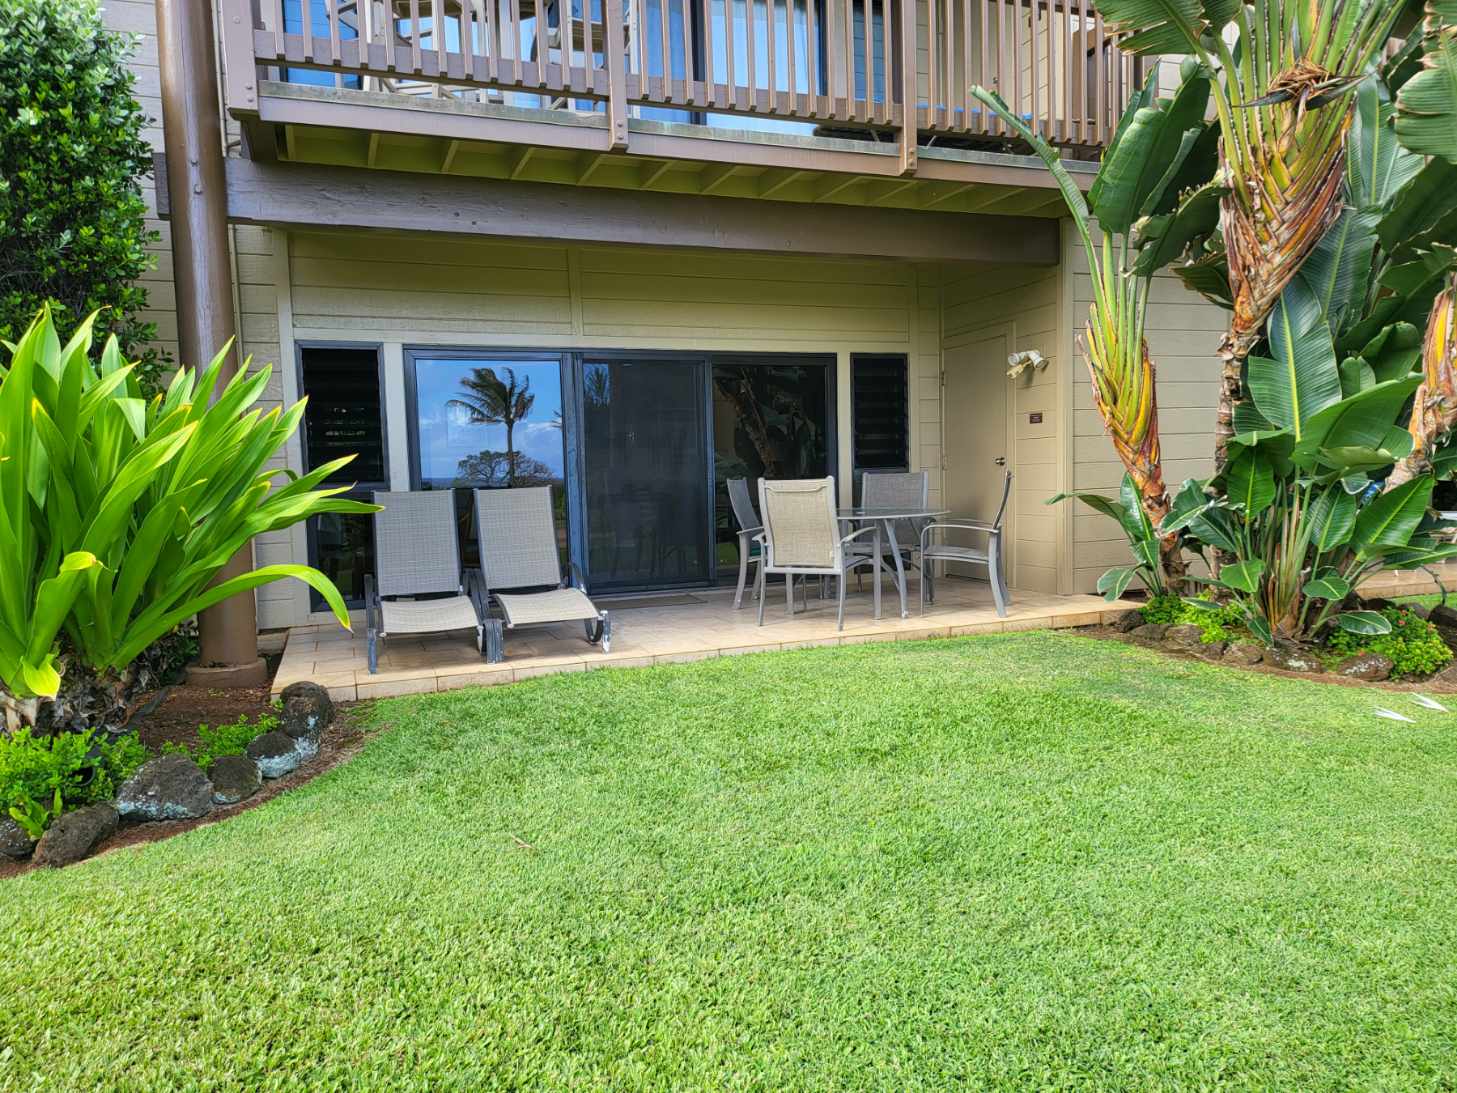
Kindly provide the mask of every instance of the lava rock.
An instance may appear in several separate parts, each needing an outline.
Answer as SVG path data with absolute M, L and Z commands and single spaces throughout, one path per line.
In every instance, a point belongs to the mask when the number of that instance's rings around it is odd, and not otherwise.
M 1203 659 L 1214 661 L 1222 660 L 1226 649 L 1226 642 L 1222 641 L 1203 642 L 1189 650 L 1195 655 Z
M 118 824 L 118 810 L 108 803 L 99 803 L 63 815 L 54 820 L 35 846 L 34 860 L 37 864 L 58 867 L 70 864 L 88 856 L 100 842 L 115 832 Z
M 1295 647 L 1276 647 L 1265 651 L 1263 655 L 1265 663 L 1282 670 L 1306 674 L 1320 674 L 1325 672 L 1325 667 L 1317 657 L 1302 649 Z
M 1398 606 L 1388 599 L 1380 597 L 1359 597 L 1359 609 L 1378 612 Z
M 17 860 L 28 858 L 35 848 L 36 843 L 16 821 L 9 817 L 0 818 L 0 855 Z
M 1408 604 L 1403 606 L 1412 613 L 1423 619 L 1429 619 L 1431 608 L 1422 604 Z
M 206 815 L 213 808 L 213 787 L 207 776 L 189 756 L 174 753 L 149 760 L 117 792 L 117 810 L 121 816 L 151 821 L 191 819 Z
M 1194 651 L 1197 646 L 1201 644 L 1202 632 L 1201 628 L 1194 624 L 1187 623 L 1169 626 L 1166 630 L 1163 639 L 1163 643 L 1172 648 L 1187 651 Z
M 296 741 L 284 732 L 276 730 L 258 736 L 246 746 L 246 754 L 256 765 L 263 778 L 276 779 L 294 771 L 302 761 Z
M 258 791 L 262 783 L 262 777 L 256 762 L 244 755 L 230 755 L 215 759 L 209 772 L 213 790 L 213 802 L 217 805 L 232 805 L 250 797 Z
M 1168 628 L 1167 624 L 1151 623 L 1145 623 L 1131 630 L 1129 635 L 1133 640 L 1146 644 L 1157 644 L 1162 641 Z
M 1389 657 L 1370 651 L 1355 654 L 1344 659 L 1334 669 L 1335 673 L 1343 677 L 1374 682 L 1388 679 L 1394 666 Z
M 1110 624 L 1112 629 L 1121 633 L 1129 633 L 1145 623 L 1141 610 L 1129 610 L 1121 614 L 1115 621 Z
M 283 705 L 282 731 L 294 739 L 317 735 L 332 722 L 335 713 L 333 702 L 326 689 L 318 684 L 306 681 L 289 684 L 281 694 Z
M 1257 643 L 1241 641 L 1230 643 L 1224 651 L 1222 659 L 1226 662 L 1239 665 L 1248 666 L 1261 663 L 1264 658 L 1265 652 L 1264 648 Z
M 1449 630 L 1457 630 L 1457 609 L 1445 604 L 1437 604 L 1431 608 L 1427 615 L 1428 621 L 1437 626 Z
M 321 738 L 319 734 L 312 734 L 299 737 L 294 740 L 296 750 L 299 756 L 300 763 L 307 763 L 319 755 Z

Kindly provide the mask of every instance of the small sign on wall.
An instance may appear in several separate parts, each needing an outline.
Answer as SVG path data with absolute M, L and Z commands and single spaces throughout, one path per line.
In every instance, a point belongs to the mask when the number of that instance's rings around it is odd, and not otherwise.
M 1034 411 L 1029 413 L 1029 424 L 1041 424 L 1043 420 L 1043 413 L 1040 411 Z

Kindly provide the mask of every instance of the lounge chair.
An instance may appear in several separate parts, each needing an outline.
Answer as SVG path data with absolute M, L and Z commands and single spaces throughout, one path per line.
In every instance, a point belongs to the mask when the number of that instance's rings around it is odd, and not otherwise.
M 603 652 L 610 652 L 611 624 L 609 612 L 598 610 L 583 590 L 581 576 L 574 564 L 564 578 L 560 561 L 550 487 L 524 487 L 474 491 L 484 594 L 500 608 L 502 619 L 486 618 L 485 648 L 488 661 L 504 660 L 503 629 L 581 621 L 588 643 L 600 643 Z
M 461 567 L 453 490 L 373 493 L 374 502 L 384 507 L 373 516 L 375 533 L 375 572 L 364 577 L 369 672 L 377 672 L 377 644 L 380 639 L 399 634 L 423 634 L 475 629 L 478 650 L 484 651 L 485 599 L 479 572 Z
M 766 556 L 758 575 L 759 593 L 758 625 L 763 625 L 765 574 L 783 574 L 786 583 L 786 613 L 794 614 L 793 585 L 795 576 L 835 576 L 838 596 L 837 628 L 843 629 L 847 574 L 863 566 L 876 570 L 873 588 L 875 618 L 880 618 L 880 572 L 883 567 L 883 547 L 876 549 L 873 538 L 870 552 L 859 556 L 847 548 L 865 536 L 879 537 L 880 523 L 844 534 L 837 515 L 835 480 L 827 479 L 772 481 L 760 479 L 760 512 L 763 518 Z
M 920 539 L 921 562 L 924 574 L 929 573 L 935 561 L 986 566 L 998 615 L 1005 618 L 1010 597 L 1002 569 L 1002 530 L 1013 479 L 1012 471 L 1005 474 L 1003 494 L 995 517 L 991 524 L 966 518 L 951 517 L 939 518 L 922 529 Z M 969 533 L 986 534 L 987 550 L 944 542 L 947 530 Z M 927 599 L 927 582 L 923 580 L 921 586 L 921 615 L 925 614 Z M 935 531 L 941 531 L 940 542 L 936 541 Z
M 757 568 L 763 562 L 762 523 L 754 506 L 747 478 L 728 478 L 726 485 L 738 530 L 739 573 L 734 602 L 734 609 L 740 609 L 748 578 L 748 569 L 755 566 L 754 595 L 758 596 Z

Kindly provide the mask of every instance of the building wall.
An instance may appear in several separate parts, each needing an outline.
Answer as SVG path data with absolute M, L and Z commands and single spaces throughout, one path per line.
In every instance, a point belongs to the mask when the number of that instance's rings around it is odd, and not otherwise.
M 274 327 L 280 330 L 285 398 L 295 398 L 294 345 L 309 340 L 379 341 L 384 347 L 386 416 L 393 486 L 409 488 L 403 353 L 405 345 L 516 348 L 595 348 L 836 353 L 838 360 L 839 475 L 846 502 L 851 480 L 850 354 L 858 352 L 906 353 L 910 362 L 910 459 L 930 472 L 933 497 L 940 500 L 940 270 L 906 263 L 842 261 L 761 254 L 612 246 L 577 246 L 354 232 L 277 234 L 271 264 L 246 262 L 256 281 L 244 287 L 245 314 L 264 330 L 262 310 L 272 300 Z M 260 598 L 260 624 L 273 627 L 300 621 L 307 615 L 307 591 L 279 585 L 279 599 Z M 259 561 L 306 555 L 302 528 L 259 546 Z

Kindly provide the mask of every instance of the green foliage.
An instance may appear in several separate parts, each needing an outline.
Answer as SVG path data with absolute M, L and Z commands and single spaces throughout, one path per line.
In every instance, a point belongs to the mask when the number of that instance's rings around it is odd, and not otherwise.
M 1133 565 L 1113 568 L 1100 575 L 1096 589 L 1110 602 L 1116 600 L 1137 576 L 1149 590 L 1159 595 L 1168 591 L 1160 556 L 1160 535 L 1145 512 L 1131 474 L 1125 474 L 1118 498 L 1113 499 L 1092 491 L 1073 491 L 1055 495 L 1046 502 L 1050 505 L 1069 499 L 1077 499 L 1096 511 L 1115 520 L 1127 538 L 1135 561 Z
M 135 76 L 126 64 L 133 48 L 127 37 L 104 31 L 95 0 L 6 0 L 0 7 L 0 190 L 0 340 L 17 341 L 41 305 L 49 300 L 63 309 L 64 322 L 73 323 L 102 308 L 101 333 L 116 335 L 124 353 L 139 358 L 138 377 L 144 388 L 153 388 L 166 362 L 149 344 L 157 337 L 154 326 L 138 317 L 147 305 L 146 290 L 136 281 L 152 264 L 145 245 L 157 238 L 145 225 L 146 207 L 138 182 L 152 170 L 151 149 L 142 132 L 148 122 L 136 100 Z
M 1170 594 L 1153 597 L 1141 610 L 1145 622 L 1169 625 L 1192 624 L 1200 627 L 1202 643 L 1209 644 L 1219 641 L 1228 641 L 1241 636 L 1246 632 L 1244 611 L 1236 604 L 1218 604 L 1208 597 L 1200 597 L 1190 600 Z
M 191 747 L 179 743 L 169 742 L 163 746 L 163 754 L 178 753 L 188 755 L 206 772 L 217 759 L 225 756 L 243 754 L 248 743 L 261 734 L 277 729 L 280 723 L 278 718 L 270 714 L 262 714 L 255 720 L 251 720 L 245 715 L 240 715 L 237 721 L 220 725 L 215 728 L 205 724 L 198 726 L 199 743 Z
M 220 381 L 228 347 L 204 370 L 180 369 L 165 392 L 146 401 L 114 338 L 108 340 L 97 367 L 90 359 L 91 328 L 88 320 L 63 347 L 48 313 L 44 311 L 19 342 L 0 384 L 0 681 L 18 698 L 55 695 L 61 681 L 55 665 L 57 636 L 63 629 L 78 658 L 95 670 L 120 670 L 187 619 L 222 600 L 287 576 L 303 580 L 321 593 L 342 625 L 348 626 L 347 610 L 333 582 L 313 568 L 295 564 L 266 566 L 217 584 L 213 577 L 252 538 L 326 512 L 370 513 L 378 507 L 344 499 L 348 485 L 316 489 L 353 457 L 335 460 L 297 478 L 275 469 L 271 463 L 301 421 L 306 401 L 264 413 L 252 408 L 266 388 L 271 370 L 242 367 L 225 385 Z
M 1384 608 L 1380 613 L 1390 625 L 1389 633 L 1367 636 L 1341 629 L 1332 630 L 1325 643 L 1330 652 L 1344 657 L 1359 652 L 1373 652 L 1388 657 L 1393 663 L 1392 679 L 1422 678 L 1440 670 L 1453 659 L 1453 653 L 1442 639 L 1436 627 L 1413 611 L 1404 607 Z
M 0 735 L 0 806 L 24 826 L 34 822 L 44 813 L 43 826 L 60 813 L 113 797 L 117 786 L 131 776 L 148 755 L 134 733 L 103 741 L 93 732 L 62 733 L 46 737 L 35 736 L 27 727 L 8 735 Z

